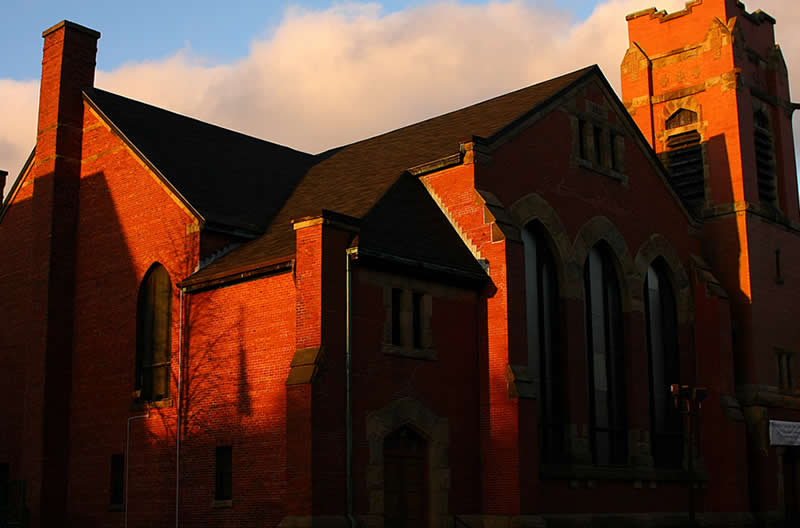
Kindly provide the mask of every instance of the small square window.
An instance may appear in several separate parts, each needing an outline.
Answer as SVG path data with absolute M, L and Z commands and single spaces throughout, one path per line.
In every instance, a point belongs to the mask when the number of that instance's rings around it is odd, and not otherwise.
M 10 469 L 9 464 L 3 462 L 0 466 L 0 511 L 6 511 L 9 505 L 9 491 Z
M 121 454 L 115 454 L 111 456 L 110 473 L 110 495 L 109 504 L 113 506 L 122 506 L 124 502 L 124 456 Z
M 216 475 L 215 500 L 220 501 L 232 500 L 232 446 L 221 446 L 216 448 Z

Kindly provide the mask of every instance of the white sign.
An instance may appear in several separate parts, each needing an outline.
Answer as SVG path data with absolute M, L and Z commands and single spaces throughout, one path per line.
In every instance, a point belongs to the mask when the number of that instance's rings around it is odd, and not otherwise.
M 769 429 L 770 445 L 777 446 L 800 446 L 800 422 L 770 420 L 769 425 Z

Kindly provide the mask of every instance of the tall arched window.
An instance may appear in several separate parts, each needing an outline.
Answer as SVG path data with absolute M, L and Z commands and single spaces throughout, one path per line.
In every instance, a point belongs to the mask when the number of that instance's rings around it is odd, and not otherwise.
M 543 460 L 556 461 L 563 459 L 565 451 L 564 432 L 563 360 L 559 353 L 559 320 L 558 287 L 555 263 L 541 226 L 537 224 L 532 224 L 522 231 L 525 254 L 528 349 L 528 366 L 534 372 L 538 371 L 539 387 L 539 410 L 540 442 Z
M 649 353 L 650 409 L 652 449 L 655 465 L 663 467 L 680 467 L 683 459 L 683 437 L 681 416 L 673 404 L 669 389 L 669 384 L 678 383 L 680 374 L 677 320 L 675 298 L 668 277 L 666 262 L 659 258 L 648 268 L 644 291 L 645 297 L 647 324 L 647 338 Z
M 584 268 L 586 340 L 590 408 L 590 435 L 594 463 L 602 465 L 627 463 L 627 442 L 621 297 L 619 285 L 609 249 L 599 243 L 590 250 Z
M 168 398 L 170 390 L 171 306 L 171 281 L 166 269 L 156 262 L 148 271 L 140 286 L 137 311 L 136 390 L 140 392 L 140 399 L 147 401 L 156 401 Z

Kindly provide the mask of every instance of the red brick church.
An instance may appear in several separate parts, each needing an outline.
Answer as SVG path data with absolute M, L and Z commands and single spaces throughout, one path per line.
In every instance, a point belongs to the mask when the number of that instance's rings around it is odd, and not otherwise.
M 0 373 L 0 525 L 38 527 L 486 527 L 679 526 L 692 517 L 705 526 L 776 526 L 800 520 L 800 325 L 793 309 L 800 294 L 800 222 L 788 76 L 770 16 L 733 0 L 694 0 L 674 14 L 650 9 L 627 16 L 631 44 L 622 62 L 622 101 L 596 65 L 369 139 L 313 155 L 220 128 L 93 87 L 98 32 L 66 21 L 45 30 L 37 145 L 0 209 Z

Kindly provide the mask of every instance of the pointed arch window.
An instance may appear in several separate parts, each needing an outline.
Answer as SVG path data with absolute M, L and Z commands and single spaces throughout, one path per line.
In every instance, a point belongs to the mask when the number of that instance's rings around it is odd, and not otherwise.
M 542 458 L 547 461 L 561 461 L 565 455 L 564 428 L 564 376 L 563 359 L 560 354 L 560 329 L 559 320 L 558 285 L 555 261 L 549 247 L 541 225 L 535 222 L 522 231 L 525 254 L 526 305 L 528 342 L 528 365 L 531 370 L 538 373 L 539 387 L 539 410 L 540 444 L 542 451 Z
M 650 407 L 652 450 L 656 466 L 665 467 L 680 467 L 683 459 L 683 439 L 682 422 L 680 414 L 673 404 L 669 389 L 670 384 L 679 383 L 680 374 L 677 317 L 675 298 L 668 276 L 668 269 L 664 260 L 659 258 L 648 268 L 644 289 L 647 324 L 647 339 L 649 355 Z
M 171 304 L 172 290 L 170 278 L 165 268 L 157 262 L 149 269 L 139 288 L 137 313 L 136 388 L 140 399 L 146 401 L 157 401 L 169 398 L 170 389 L 171 321 Z
M 590 436 L 593 460 L 597 465 L 624 464 L 627 460 L 627 433 L 626 420 L 622 316 L 620 288 L 609 249 L 600 244 L 590 250 L 584 268 L 586 339 L 590 412 Z

